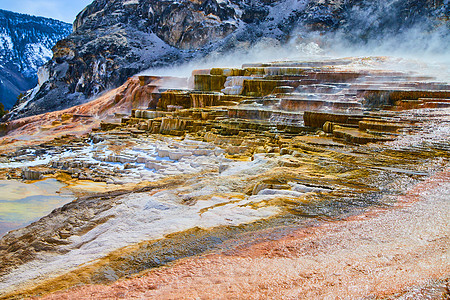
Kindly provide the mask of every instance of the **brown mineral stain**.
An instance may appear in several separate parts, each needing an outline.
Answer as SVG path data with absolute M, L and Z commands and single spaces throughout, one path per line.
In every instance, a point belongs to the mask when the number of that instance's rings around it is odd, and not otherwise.
M 433 83 L 421 83 L 414 92 L 402 90 L 403 80 L 423 80 L 401 72 L 353 71 L 346 67 L 288 68 L 276 63 L 232 70 L 215 69 L 193 72 L 196 89 L 206 93 L 172 90 L 162 92 L 156 104 L 152 96 L 153 86 L 146 86 L 148 78 L 132 78 L 122 87 L 110 94 L 87 104 L 72 109 L 8 123 L 9 135 L 0 142 L 14 141 L 14 147 L 33 144 L 32 139 L 52 139 L 66 132 L 80 134 L 99 124 L 96 118 L 76 119 L 76 114 L 92 114 L 104 118 L 109 114 L 149 103 L 163 111 L 134 110 L 131 116 L 120 123 L 102 123 L 101 130 L 115 129 L 117 133 L 147 134 L 158 133 L 181 137 L 187 135 L 222 148 L 226 158 L 243 161 L 258 160 L 257 153 L 264 153 L 264 159 L 272 163 L 270 170 L 251 170 L 252 174 L 239 179 L 221 176 L 221 185 L 227 184 L 242 197 L 252 197 L 264 189 L 287 190 L 294 184 L 320 189 L 297 197 L 283 196 L 246 203 L 248 207 L 276 206 L 282 212 L 278 216 L 239 226 L 223 226 L 207 229 L 195 227 L 185 231 L 169 234 L 162 239 L 144 242 L 116 250 L 102 258 L 56 278 L 34 283 L 9 297 L 47 295 L 48 299 L 97 299 L 130 298 L 179 299 L 191 298 L 212 299 L 316 299 L 393 298 L 403 295 L 429 294 L 435 297 L 448 297 L 448 289 L 442 288 L 449 276 L 449 221 L 450 170 L 434 174 L 441 166 L 448 167 L 448 139 L 437 140 L 429 135 L 448 114 L 424 113 L 421 122 L 415 113 L 391 114 L 395 110 L 410 106 L 402 102 L 421 97 L 448 97 L 448 92 L 427 91 L 426 87 L 437 88 Z M 206 107 L 220 102 L 214 91 L 220 91 L 230 73 L 260 76 L 243 82 L 243 95 L 235 95 L 229 104 L 247 103 L 234 108 Z M 356 92 L 357 98 L 343 101 L 327 93 L 334 88 L 317 85 L 313 81 L 351 84 L 350 93 Z M 387 90 L 372 90 L 372 83 L 354 81 L 367 75 L 395 77 L 402 80 L 389 82 Z M 109 209 L 118 195 L 139 189 L 135 186 L 87 204 L 109 204 L 96 209 Z M 97 192 L 105 187 L 94 183 L 73 180 L 70 188 Z M 280 102 L 288 111 L 281 113 L 268 108 L 246 107 L 256 96 L 265 107 Z M 215 181 L 203 179 L 199 182 L 183 183 L 186 192 L 214 185 Z M 387 107 L 387 111 L 354 114 L 362 109 L 361 100 L 370 106 Z M 288 94 L 296 89 L 322 97 L 312 101 Z M 326 104 L 331 110 L 356 109 L 350 112 L 327 113 L 302 110 L 322 108 Z M 133 146 L 131 142 L 110 147 L 116 153 Z M 191 196 L 183 204 L 187 205 L 207 199 L 203 196 Z M 447 107 L 447 101 L 430 100 L 431 107 Z M 222 197 L 230 203 L 240 198 L 219 193 L 210 196 Z M 285 118 L 294 125 L 272 123 L 271 118 L 278 120 Z M 407 130 L 411 132 L 420 145 L 406 137 Z M 147 182 L 139 192 L 149 192 L 151 184 Z M 87 224 L 79 234 L 89 231 L 95 224 Z M 423 124 L 434 119 L 435 125 L 428 128 Z M 298 123 L 302 116 L 306 126 L 315 127 L 308 129 Z M 175 188 L 175 185 L 156 186 L 151 188 Z M 9 251 L 7 259 L 17 255 Z M 437 283 L 437 293 L 430 292 Z M 301 82 L 313 85 L 300 87 Z M 67 292 L 51 293 L 69 288 Z M 357 215 L 349 218 L 349 211 Z
M 180 260 L 174 264 L 149 271 L 130 279 L 124 279 L 110 285 L 88 285 L 49 295 L 43 299 L 100 299 L 123 298 L 182 299 L 190 298 L 213 299 L 274 299 L 278 298 L 297 299 L 323 299 L 339 297 L 351 299 L 360 298 L 382 298 L 394 295 L 428 293 L 433 300 L 449 297 L 444 285 L 450 271 L 448 258 L 450 242 L 448 236 L 450 230 L 448 220 L 450 171 L 448 169 L 413 187 L 406 195 L 399 197 L 399 203 L 395 208 L 379 209 L 341 221 L 324 223 L 320 226 L 297 230 L 284 238 L 261 242 L 223 254 L 215 253 Z M 76 273 L 67 277 L 62 277 L 49 289 L 43 287 L 32 294 L 63 288 L 76 277 L 79 282 L 85 275 Z M 133 252 L 138 248 L 129 247 Z M 420 287 L 415 293 L 415 286 Z M 432 289 L 433 284 L 439 286 Z M 178 235 L 175 240 L 180 240 Z

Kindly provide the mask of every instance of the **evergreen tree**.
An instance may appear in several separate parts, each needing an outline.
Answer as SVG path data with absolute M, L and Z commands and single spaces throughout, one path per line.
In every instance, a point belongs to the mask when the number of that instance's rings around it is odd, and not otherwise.
M 1 118 L 7 113 L 9 112 L 7 111 L 5 111 L 3 103 L 0 102 L 0 118 Z

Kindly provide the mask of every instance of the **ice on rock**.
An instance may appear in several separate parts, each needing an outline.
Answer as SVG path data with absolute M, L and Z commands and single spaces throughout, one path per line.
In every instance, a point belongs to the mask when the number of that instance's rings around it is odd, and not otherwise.
M 264 189 L 259 192 L 258 191 L 258 195 L 268 195 L 281 196 L 300 197 L 304 195 L 304 193 L 295 191 L 287 190 L 269 189 Z
M 244 81 L 248 79 L 252 79 L 254 77 L 246 76 L 229 76 L 226 81 L 224 85 L 224 89 L 220 90 L 225 94 L 230 95 L 238 95 L 242 94 L 244 87 Z

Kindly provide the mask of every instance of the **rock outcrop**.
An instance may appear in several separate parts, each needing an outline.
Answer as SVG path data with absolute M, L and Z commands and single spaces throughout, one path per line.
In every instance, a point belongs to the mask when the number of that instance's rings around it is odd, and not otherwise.
M 18 103 L 8 118 L 12 119 L 65 108 L 81 103 L 105 90 L 121 85 L 132 75 L 152 67 L 172 66 L 217 53 L 223 53 L 233 49 L 248 51 L 252 46 L 259 43 L 263 48 L 288 44 L 293 47 L 290 53 L 317 50 L 317 42 L 321 47 L 334 46 L 334 39 L 319 39 L 315 33 L 326 34 L 331 32 L 340 36 L 341 41 L 363 44 L 373 40 L 386 41 L 390 36 L 419 24 L 427 33 L 426 37 L 431 37 L 430 32 L 437 32 L 438 37 L 444 40 L 448 38 L 448 2 L 411 0 L 390 2 L 389 7 L 378 1 L 346 1 L 342 0 L 324 1 L 263 0 L 247 1 L 230 0 L 222 1 L 213 0 L 181 1 L 95 0 L 78 15 L 74 23 L 74 33 L 67 38 L 58 42 L 53 51 L 53 59 L 44 66 L 38 86 Z M 416 48 L 428 43 L 420 43 Z

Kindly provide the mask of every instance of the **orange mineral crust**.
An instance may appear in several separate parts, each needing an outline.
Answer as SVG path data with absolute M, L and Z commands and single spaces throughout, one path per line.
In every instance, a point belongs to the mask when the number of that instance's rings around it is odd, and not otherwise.
M 12 149 L 34 145 L 53 140 L 55 138 L 67 135 L 81 136 L 90 132 L 94 128 L 98 127 L 101 121 L 112 120 L 120 123 L 120 114 L 130 114 L 132 109 L 140 106 L 143 98 L 147 99 L 144 92 L 152 91 L 165 84 L 165 78 L 152 77 L 152 86 L 140 86 L 140 81 L 139 77 L 132 77 L 120 87 L 107 92 L 95 99 L 86 103 L 63 110 L 51 112 L 39 115 L 18 119 L 0 125 L 0 153 L 6 153 Z
M 214 253 L 199 257 L 187 258 L 171 265 L 150 271 L 133 278 L 119 281 L 111 285 L 95 285 L 79 287 L 49 295 L 43 299 L 339 299 L 405 298 L 410 299 L 447 299 L 450 268 L 449 254 L 450 210 L 450 170 L 446 169 L 412 188 L 404 195 L 399 197 L 397 206 L 384 209 L 377 209 L 342 221 L 326 222 L 317 227 L 301 229 L 279 240 L 271 240 L 226 253 Z

